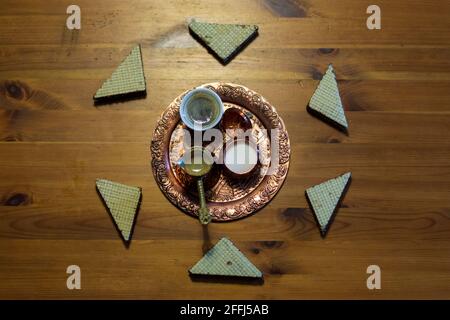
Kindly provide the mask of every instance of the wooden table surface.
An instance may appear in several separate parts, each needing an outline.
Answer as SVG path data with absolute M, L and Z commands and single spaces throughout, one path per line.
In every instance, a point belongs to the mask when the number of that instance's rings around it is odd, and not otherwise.
M 214 298 L 230 299 L 375 298 L 450 298 L 450 18 L 450 1 L 424 0 L 376 0 L 382 11 L 382 30 L 368 30 L 366 9 L 373 1 L 347 0 L 296 1 L 292 0 L 162 1 L 135 0 L 123 1 L 75 1 L 81 8 L 81 31 L 66 29 L 68 1 L 1 0 L 0 13 L 0 298 L 100 298 L 175 299 Z M 209 225 L 211 244 L 226 235 L 265 273 L 264 285 L 235 282 L 192 281 L 186 271 L 202 257 L 205 238 L 198 221 L 180 212 L 168 202 L 154 181 L 150 165 L 149 143 L 159 115 L 179 92 L 212 81 L 240 83 L 262 94 L 276 107 L 286 124 L 291 140 L 292 153 L 290 170 L 283 188 L 269 205 L 254 215 L 237 222 Z M 189 35 L 185 20 L 190 17 L 219 22 L 258 24 L 259 36 L 227 66 L 223 66 Z M 148 94 L 145 99 L 98 107 L 93 106 L 92 95 L 138 42 L 142 47 Z M 131 246 L 126 250 L 96 191 L 95 178 L 103 178 L 143 187 L 143 198 Z M 354 179 L 326 239 L 322 239 L 304 195 L 305 188 L 350 170 Z M 306 106 L 329 62 L 334 65 L 349 124 L 349 135 L 343 134 L 307 113 Z M 66 289 L 66 268 L 70 265 L 80 265 L 82 290 Z M 367 267 L 373 264 L 381 266 L 381 290 L 366 289 Z

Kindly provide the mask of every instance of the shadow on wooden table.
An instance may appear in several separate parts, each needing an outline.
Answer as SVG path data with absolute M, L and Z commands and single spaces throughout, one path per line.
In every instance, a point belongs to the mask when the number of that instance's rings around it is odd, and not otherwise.
M 130 93 L 111 96 L 94 99 L 94 106 L 98 107 L 113 104 L 120 104 L 139 99 L 145 99 L 147 95 L 146 91 L 140 91 L 138 92 L 134 92 Z
M 193 282 L 214 283 L 232 284 L 247 285 L 252 285 L 259 286 L 264 284 L 264 278 L 252 278 L 238 277 L 222 276 L 200 275 L 194 275 L 190 274 L 190 277 Z
M 326 117 L 320 113 L 315 110 L 313 110 L 308 104 L 307 109 L 308 113 L 326 123 L 348 136 L 349 135 L 348 130 L 348 129 L 336 122 Z
M 211 241 L 208 228 L 208 225 L 202 225 L 203 241 L 202 252 L 203 250 L 203 255 L 205 254 L 214 246 Z

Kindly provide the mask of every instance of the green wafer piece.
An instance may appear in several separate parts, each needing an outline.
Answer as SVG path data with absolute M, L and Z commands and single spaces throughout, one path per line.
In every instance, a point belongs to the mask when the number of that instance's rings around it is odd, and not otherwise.
M 202 259 L 195 264 L 189 271 L 192 275 L 203 275 L 226 276 L 261 278 L 262 274 L 244 255 L 228 238 L 222 238 L 217 244 L 204 255 Z
M 332 65 L 330 64 L 325 74 L 320 82 L 311 99 L 309 103 L 309 107 L 313 110 L 319 113 L 338 124 L 345 128 L 348 128 L 348 126 L 337 84 L 334 71 Z
M 137 187 L 133 187 L 103 179 L 96 179 L 96 185 L 101 195 L 125 241 L 129 241 L 141 196 L 141 189 Z
M 247 44 L 257 35 L 258 27 L 254 25 L 223 24 L 198 22 L 194 20 L 189 24 L 189 28 L 194 35 L 197 36 L 204 45 L 213 51 L 223 64 L 228 62 Z
M 339 201 L 342 196 L 351 176 L 351 172 L 344 173 L 345 174 L 317 185 L 306 190 L 306 193 L 318 222 L 322 235 L 324 235 L 328 229 L 331 222 L 331 219 L 335 211 Z
M 143 67 L 140 45 L 134 47 L 131 52 L 106 81 L 102 84 L 101 88 L 97 91 L 94 97 L 94 100 L 102 100 L 100 99 L 110 98 L 132 94 L 141 94 L 146 92 L 146 85 Z

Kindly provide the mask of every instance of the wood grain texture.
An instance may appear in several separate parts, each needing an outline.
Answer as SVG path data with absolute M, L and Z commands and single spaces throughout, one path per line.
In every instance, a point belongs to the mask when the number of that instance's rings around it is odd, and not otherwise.
M 281 0 L 215 1 L 78 0 L 82 13 L 82 30 L 70 31 L 65 28 L 66 4 L 59 1 L 0 1 L 0 298 L 127 298 L 144 299 L 193 298 L 252 299 L 353 298 L 450 298 L 450 35 L 450 1 L 420 0 L 377 1 L 382 10 L 382 31 L 368 31 L 365 24 L 367 3 L 356 0 Z M 240 221 L 210 225 L 207 242 L 198 221 L 175 209 L 160 192 L 151 173 L 149 143 L 158 117 L 175 96 L 196 85 L 217 80 L 242 84 L 262 94 L 275 106 L 283 118 L 290 135 L 292 151 L 291 166 L 285 185 L 270 204 L 254 215 Z M 231 239 L 265 274 L 264 285 L 230 282 L 193 281 L 186 271 L 201 258 L 204 249 L 225 235 Z M 261 34 L 225 68 L 188 34 L 185 23 L 191 17 L 222 22 L 257 24 Z M 147 98 L 95 108 L 91 97 L 136 42 L 142 45 L 148 93 Z M 130 248 L 125 248 L 95 189 L 95 178 L 104 178 L 143 187 L 143 199 Z M 326 239 L 322 239 L 304 195 L 304 189 L 347 171 L 352 171 L 352 183 Z M 334 64 L 349 125 L 348 136 L 308 114 L 305 108 L 327 64 Z M 382 290 L 372 292 L 366 288 L 366 268 L 373 263 L 382 268 Z M 66 290 L 66 268 L 73 263 L 82 268 L 82 290 Z

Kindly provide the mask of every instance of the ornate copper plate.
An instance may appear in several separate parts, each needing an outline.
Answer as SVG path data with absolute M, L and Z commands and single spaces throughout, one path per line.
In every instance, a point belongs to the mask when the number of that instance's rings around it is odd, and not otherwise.
M 213 221 L 229 221 L 245 217 L 260 209 L 270 201 L 281 187 L 286 177 L 288 171 L 290 154 L 290 144 L 288 135 L 283 121 L 274 108 L 259 94 L 243 86 L 226 83 L 211 83 L 202 86 L 213 90 L 220 96 L 224 103 L 225 108 L 234 107 L 240 108 L 250 119 L 253 125 L 252 133 L 257 142 L 261 157 L 261 168 L 256 173 L 242 179 L 237 179 L 229 176 L 222 170 L 220 165 L 216 165 L 212 172 L 205 179 L 206 197 Z M 187 91 L 175 99 L 163 113 L 157 123 L 151 142 L 152 168 L 155 179 L 161 190 L 173 204 L 188 214 L 196 216 L 199 208 L 197 194 L 192 182 L 176 164 L 182 154 L 183 134 L 183 125 L 180 120 L 179 109 L 181 101 Z M 278 154 L 277 161 L 273 161 L 272 151 L 270 145 L 274 137 L 278 146 Z M 271 135 L 272 128 L 276 132 L 276 136 Z

